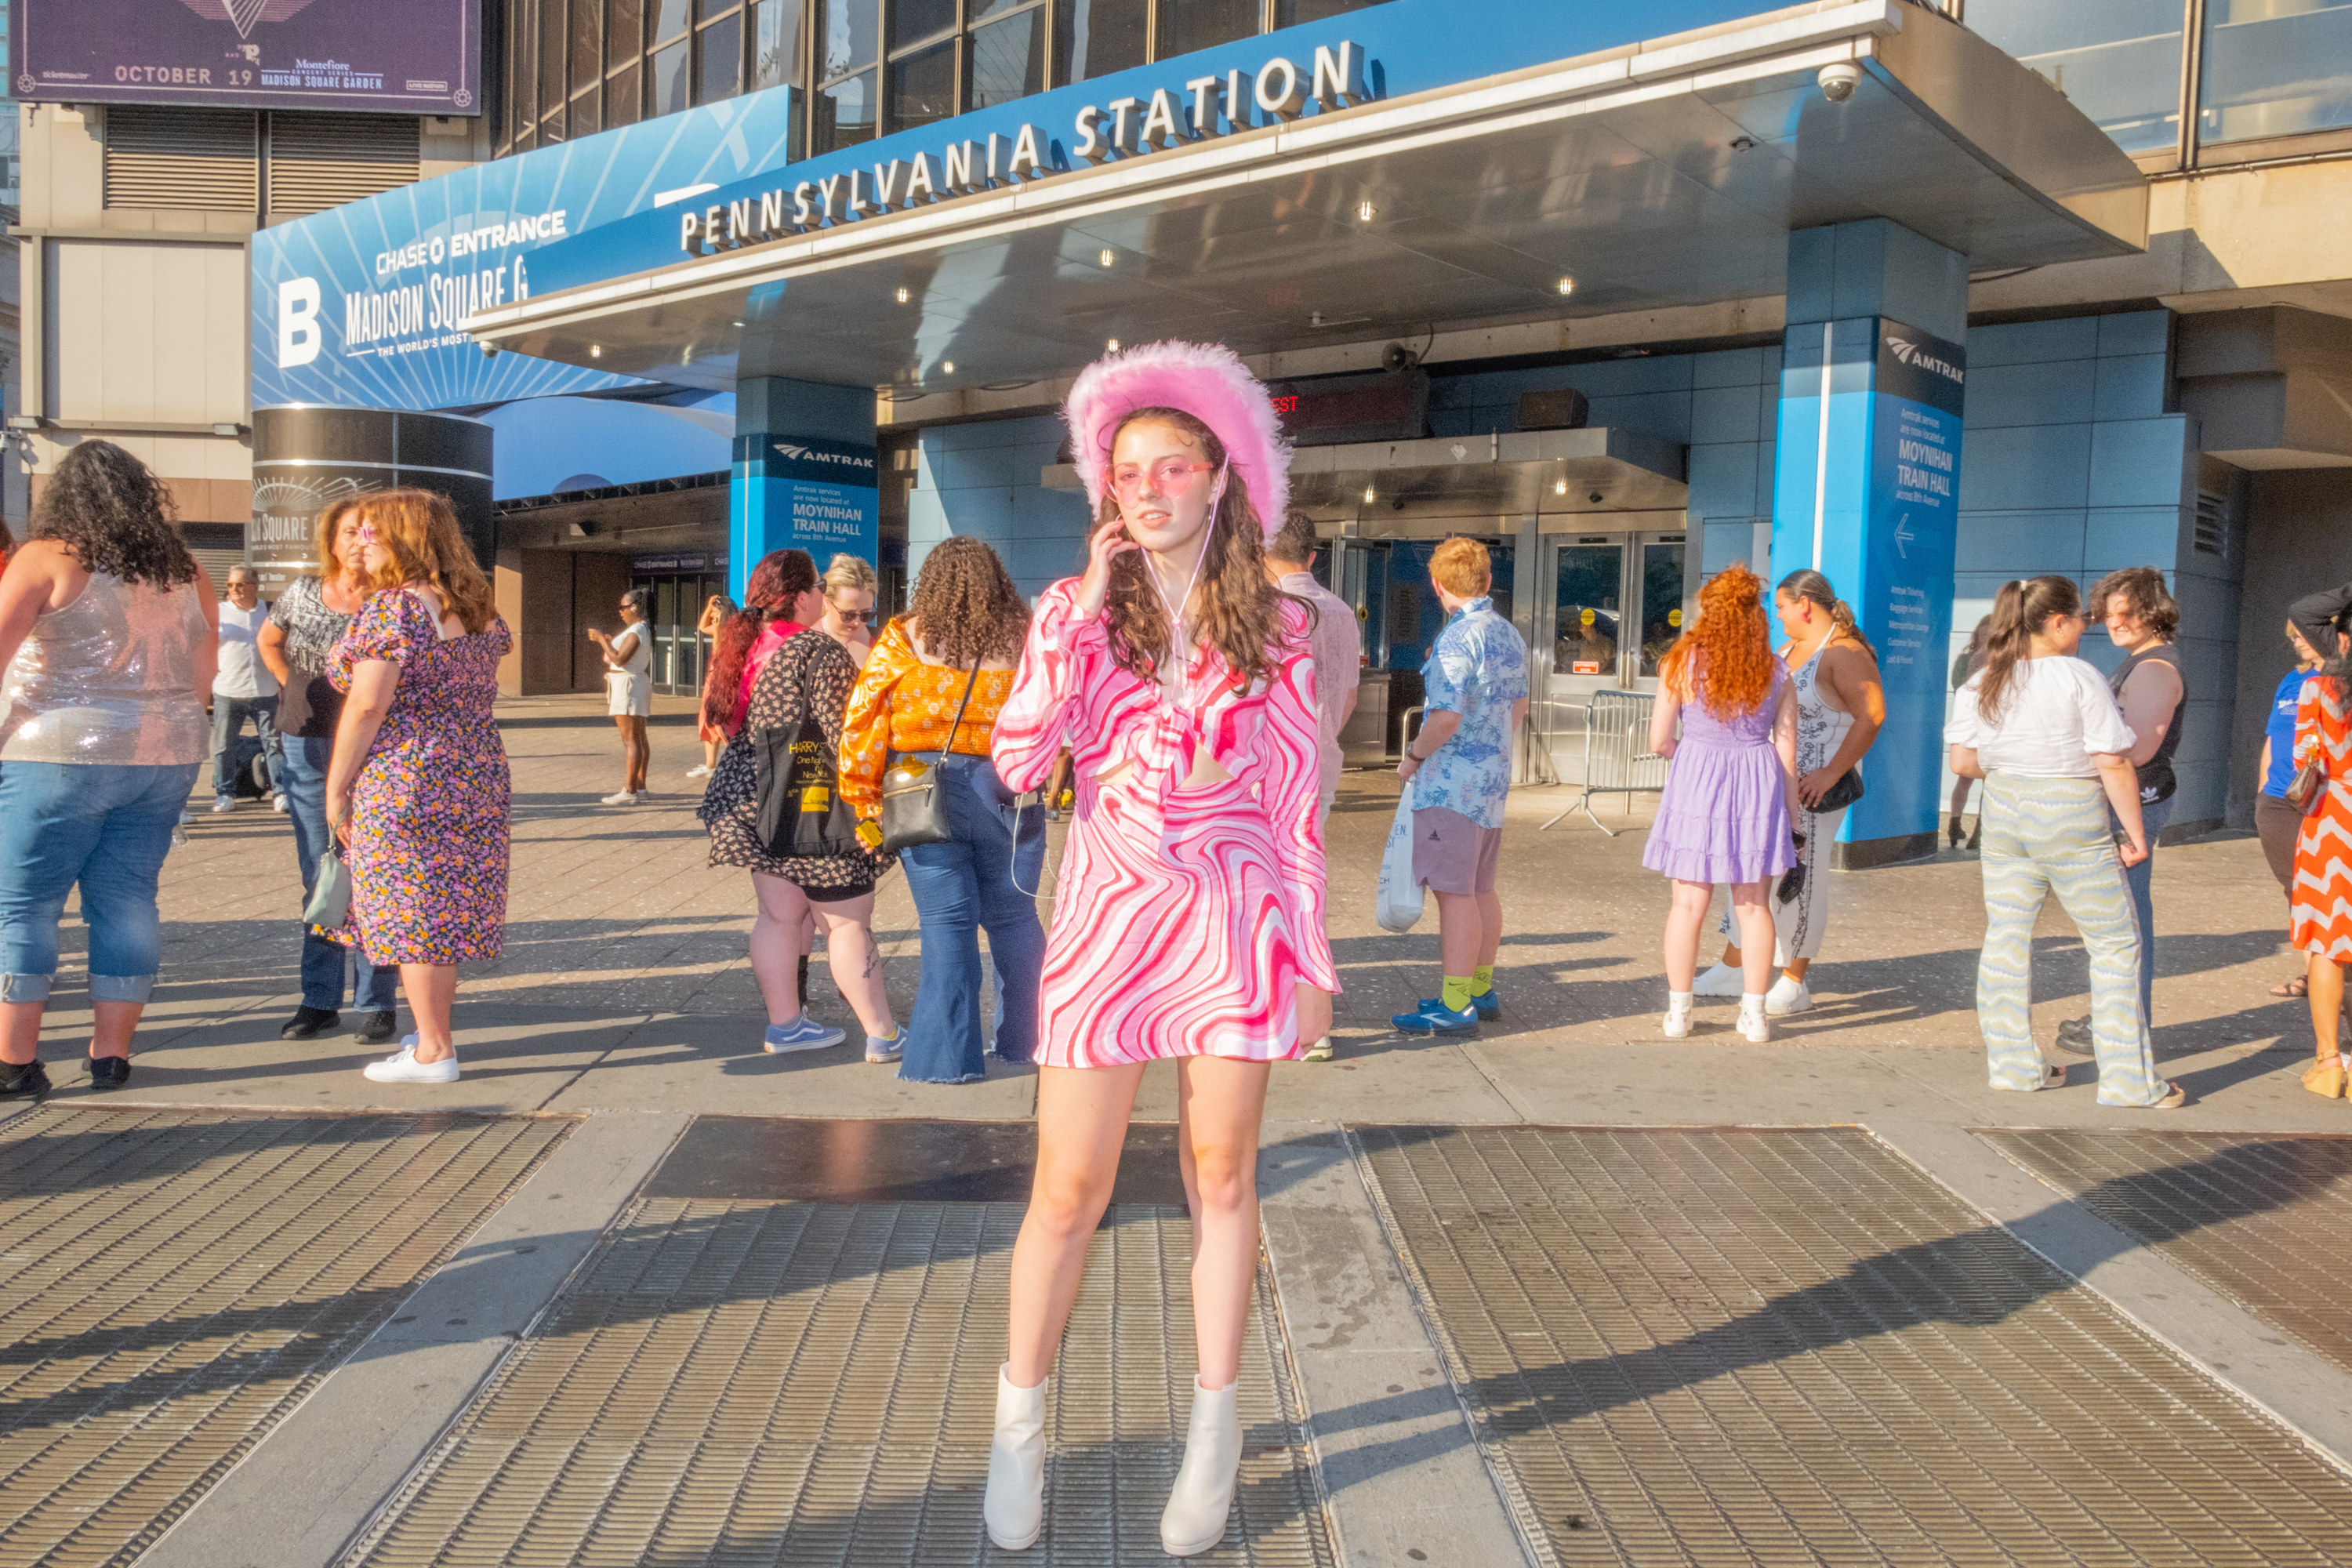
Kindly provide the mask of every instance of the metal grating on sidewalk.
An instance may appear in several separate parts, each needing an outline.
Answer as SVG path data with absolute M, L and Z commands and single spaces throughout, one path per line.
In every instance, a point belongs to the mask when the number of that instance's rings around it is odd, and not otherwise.
M 2352 1560 L 2352 1481 L 1860 1130 L 1688 1131 L 1376 1128 L 1359 1131 L 1381 1200 L 1487 1455 L 1540 1559 L 1557 1563 L 2338 1563 Z
M 0 1566 L 128 1563 L 386 1319 L 408 1290 L 446 1258 L 565 1133 L 570 1122 L 551 1119 L 436 1116 L 331 1117 L 41 1107 L 0 1123 Z
M 1116 1205 L 1094 1239 L 1049 1405 L 1046 1533 L 1026 1553 L 998 1553 L 985 1542 L 982 1507 L 1012 1247 L 1024 1209 L 1021 1203 L 823 1203 L 650 1196 L 637 1200 L 576 1279 L 346 1558 L 379 1568 L 591 1563 L 688 1564 L 1164 1563 L 1156 1526 L 1181 1455 L 1192 1363 L 1187 1217 L 1167 1207 Z M 1328 1566 L 1333 1561 L 1265 1272 L 1240 1373 L 1246 1450 L 1234 1523 L 1203 1563 Z
M 2337 1364 L 2352 1371 L 2352 1138 L 2338 1136 L 2186 1132 L 1979 1130 L 1978 1136 L 2137 1241 Z

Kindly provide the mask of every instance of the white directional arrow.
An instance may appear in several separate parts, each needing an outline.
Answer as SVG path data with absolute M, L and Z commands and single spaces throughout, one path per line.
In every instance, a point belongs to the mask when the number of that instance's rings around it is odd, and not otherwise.
M 1907 531 L 1907 512 L 1899 520 L 1892 537 L 1897 546 L 1899 557 L 1907 559 L 1906 543 L 1916 537 Z

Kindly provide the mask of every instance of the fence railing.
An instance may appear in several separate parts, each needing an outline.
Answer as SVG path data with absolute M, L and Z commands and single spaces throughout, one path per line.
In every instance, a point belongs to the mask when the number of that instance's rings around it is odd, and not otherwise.
M 1601 689 L 1589 694 L 1586 714 L 1581 795 L 1576 803 L 1541 826 L 1546 829 L 1580 810 L 1609 837 L 1617 836 L 1592 812 L 1591 802 L 1594 795 L 1622 794 L 1629 810 L 1633 794 L 1663 792 L 1666 779 L 1667 760 L 1649 751 L 1649 732 L 1654 700 L 1653 694 Z

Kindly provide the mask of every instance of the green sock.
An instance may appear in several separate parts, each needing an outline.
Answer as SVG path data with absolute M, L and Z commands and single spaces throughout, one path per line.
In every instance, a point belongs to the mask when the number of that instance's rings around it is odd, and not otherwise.
M 1488 963 L 1475 967 L 1468 990 L 1469 995 L 1475 997 L 1486 995 L 1492 989 L 1493 966 Z
M 1441 1001 L 1445 1007 L 1457 1013 L 1469 1008 L 1472 981 L 1470 976 L 1444 975 L 1442 982 Z

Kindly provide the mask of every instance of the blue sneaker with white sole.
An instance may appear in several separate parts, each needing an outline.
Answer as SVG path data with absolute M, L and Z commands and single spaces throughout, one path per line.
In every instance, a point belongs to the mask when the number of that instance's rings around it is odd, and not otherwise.
M 804 1013 L 789 1024 L 770 1026 L 765 1032 L 763 1048 L 767 1053 L 775 1054 L 825 1048 L 839 1044 L 846 1037 L 844 1030 L 819 1024 Z
M 1392 1026 L 1399 1031 L 1411 1034 L 1432 1035 L 1467 1032 L 1475 1030 L 1480 1019 L 1475 1006 L 1456 1012 L 1444 1006 L 1441 998 L 1423 1000 L 1417 1011 L 1392 1016 Z
M 1498 990 L 1491 989 L 1484 995 L 1471 997 L 1472 1007 L 1481 1023 L 1500 1018 L 1501 1007 Z M 1427 998 L 1421 1001 L 1420 1006 L 1423 1012 L 1434 1008 L 1443 1011 L 1442 998 Z

